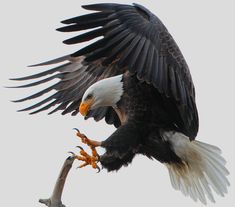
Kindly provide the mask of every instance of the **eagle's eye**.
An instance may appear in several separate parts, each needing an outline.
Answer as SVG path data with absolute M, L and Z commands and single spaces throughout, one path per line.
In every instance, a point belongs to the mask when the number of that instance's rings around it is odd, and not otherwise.
M 86 98 L 86 100 L 90 99 L 94 96 L 92 94 L 88 94 Z

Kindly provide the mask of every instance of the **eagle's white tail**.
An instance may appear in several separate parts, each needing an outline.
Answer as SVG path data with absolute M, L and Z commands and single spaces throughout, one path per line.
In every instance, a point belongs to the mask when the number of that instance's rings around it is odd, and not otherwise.
M 212 189 L 218 194 L 222 196 L 227 192 L 227 187 L 229 186 L 229 182 L 226 177 L 229 173 L 225 167 L 226 161 L 221 155 L 221 150 L 214 146 L 204 143 L 197 141 L 189 141 L 188 137 L 180 133 L 168 132 L 164 134 L 164 138 L 172 144 L 172 149 L 183 162 L 183 164 L 177 164 L 171 163 L 166 164 L 168 169 L 172 185 L 176 190 L 180 190 L 184 195 L 189 196 L 196 201 L 199 199 L 202 203 L 206 204 L 206 195 L 211 202 L 215 202 L 212 192 Z

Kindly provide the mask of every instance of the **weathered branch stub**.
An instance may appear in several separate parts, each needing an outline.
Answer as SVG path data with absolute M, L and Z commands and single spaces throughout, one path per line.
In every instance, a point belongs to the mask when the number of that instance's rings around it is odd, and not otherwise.
M 70 170 L 75 159 L 75 156 L 73 155 L 71 156 L 69 156 L 65 161 L 63 165 L 59 175 L 56 181 L 53 192 L 50 198 L 48 199 L 39 199 L 39 202 L 44 204 L 48 206 L 49 207 L 64 207 L 66 206 L 62 203 L 61 198 L 63 191 L 64 185 L 68 174 Z

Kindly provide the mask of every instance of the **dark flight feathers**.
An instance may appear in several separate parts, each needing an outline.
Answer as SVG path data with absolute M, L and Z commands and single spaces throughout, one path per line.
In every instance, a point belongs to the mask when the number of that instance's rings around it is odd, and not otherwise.
M 43 83 L 56 78 L 61 79 L 58 83 L 34 95 L 18 101 L 26 100 L 38 97 L 52 90 L 56 90 L 57 92 L 45 100 L 24 110 L 34 109 L 52 100 L 50 104 L 36 111 L 37 112 L 44 110 L 56 105 L 60 105 L 52 112 L 59 110 L 64 110 L 63 114 L 72 112 L 76 114 L 83 94 L 87 88 L 98 80 L 120 74 L 128 70 L 131 74 L 136 75 L 139 80 L 151 84 L 163 95 L 172 99 L 176 104 L 185 127 L 185 132 L 191 139 L 195 139 L 198 129 L 198 116 L 195 101 L 195 96 L 194 87 L 188 67 L 177 45 L 161 21 L 147 9 L 140 5 L 104 4 L 83 5 L 84 9 L 93 10 L 96 12 L 62 21 L 66 26 L 56 30 L 66 32 L 74 32 L 89 29 L 89 31 L 72 38 L 64 41 L 67 44 L 74 44 L 89 41 L 98 37 L 102 37 L 85 47 L 64 58 L 49 62 L 44 64 L 56 63 L 65 61 L 69 62 L 54 69 L 31 76 L 19 79 L 17 80 L 25 80 L 37 78 L 57 72 L 56 74 L 44 80 L 22 87 L 27 87 Z M 107 122 L 119 126 L 120 124 L 116 114 L 111 107 L 107 107 L 96 110 L 90 112 L 89 116 L 95 117 L 99 120 L 105 117 Z M 80 58 L 84 59 L 81 61 L 76 61 Z

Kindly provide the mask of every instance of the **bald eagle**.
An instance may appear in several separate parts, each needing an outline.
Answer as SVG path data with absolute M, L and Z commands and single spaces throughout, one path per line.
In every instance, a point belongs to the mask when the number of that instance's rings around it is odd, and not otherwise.
M 229 174 L 219 148 L 195 140 L 198 130 L 199 123 L 195 97 L 195 90 L 188 66 L 176 43 L 160 19 L 143 6 L 136 4 L 130 5 L 107 3 L 82 6 L 84 9 L 96 11 L 88 14 L 61 21 L 65 26 L 57 30 L 63 32 L 74 32 L 88 30 L 84 33 L 80 33 L 74 37 L 64 41 L 65 44 L 76 44 L 93 40 L 90 44 L 69 55 L 39 64 L 33 66 L 44 66 L 61 63 L 56 67 L 37 74 L 12 80 L 23 81 L 45 77 L 35 82 L 19 86 L 21 88 L 35 86 L 56 79 L 60 80 L 44 90 L 22 99 L 15 101 L 20 102 L 40 97 L 48 92 L 55 91 L 52 95 L 34 105 L 19 111 L 34 110 L 31 115 L 54 107 L 48 114 L 61 110 L 63 115 L 70 113 L 75 116 L 80 112 L 87 119 L 92 117 L 97 121 L 104 119 L 107 124 L 114 125 L 117 129 L 112 135 L 102 142 L 87 140 L 88 145 L 95 147 L 100 146 L 106 149 L 105 153 L 100 156 L 101 165 L 109 171 L 117 170 L 131 163 L 136 154 L 142 154 L 150 158 L 154 158 L 164 164 L 168 169 L 173 187 L 194 199 L 206 204 L 206 197 L 213 202 L 212 188 L 217 194 L 222 196 L 226 193 L 229 183 L 226 176 Z

